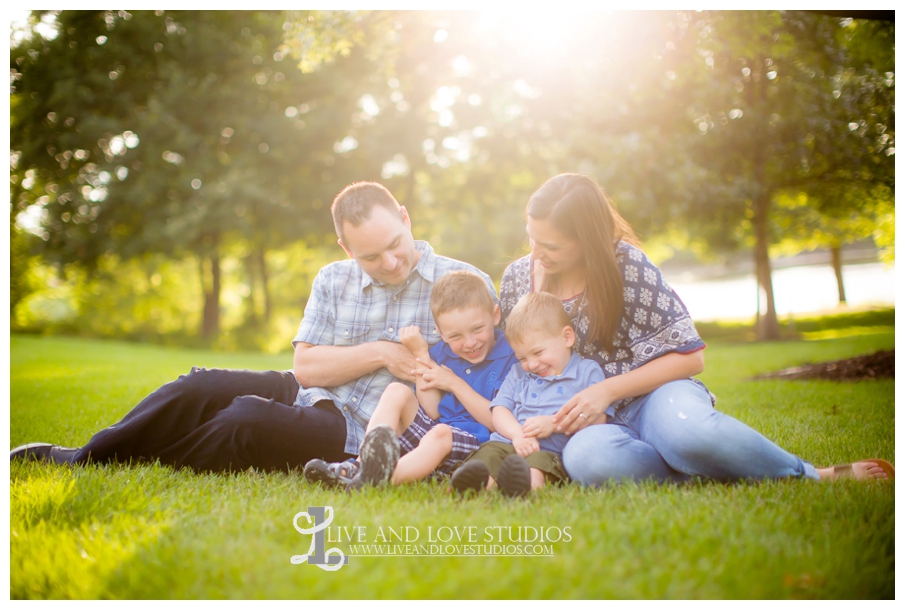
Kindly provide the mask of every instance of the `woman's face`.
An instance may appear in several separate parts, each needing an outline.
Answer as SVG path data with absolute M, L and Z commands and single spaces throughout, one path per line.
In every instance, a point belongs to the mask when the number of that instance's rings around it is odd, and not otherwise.
M 534 218 L 528 215 L 526 229 L 532 251 L 531 255 L 533 260 L 540 264 L 545 274 L 554 275 L 568 273 L 583 267 L 583 256 L 578 242 L 567 237 L 553 226 L 548 220 Z

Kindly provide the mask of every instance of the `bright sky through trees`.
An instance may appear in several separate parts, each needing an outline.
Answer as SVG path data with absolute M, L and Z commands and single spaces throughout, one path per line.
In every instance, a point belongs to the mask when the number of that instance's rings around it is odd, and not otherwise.
M 557 10 L 555 4 L 550 4 L 539 10 L 529 10 L 493 9 L 480 12 L 475 27 L 480 31 L 492 32 L 496 35 L 501 35 L 516 44 L 529 56 L 558 56 L 566 51 L 568 41 L 594 25 L 599 27 L 606 12 L 600 11 L 590 12 Z
M 46 39 L 51 40 L 56 37 L 57 33 L 55 16 L 49 14 L 44 16 L 41 20 L 34 24 L 30 23 L 31 11 L 14 11 L 11 15 L 11 47 L 16 46 L 19 42 L 31 38 L 32 30 L 37 32 Z

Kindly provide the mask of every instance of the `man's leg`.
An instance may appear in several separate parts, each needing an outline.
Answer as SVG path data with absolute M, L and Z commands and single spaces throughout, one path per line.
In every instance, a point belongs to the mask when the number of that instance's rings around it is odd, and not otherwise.
M 289 406 L 295 401 L 299 385 L 290 371 L 259 371 L 208 369 L 194 367 L 191 372 L 161 387 L 143 400 L 117 423 L 95 434 L 75 457 L 75 462 L 140 459 L 153 460 L 190 435 L 231 405 L 240 396 L 256 396 Z
M 178 467 L 188 467 L 198 471 L 240 471 L 251 467 L 268 471 L 293 469 L 301 467 L 314 458 L 336 461 L 351 457 L 344 452 L 346 436 L 346 422 L 339 411 L 331 401 L 322 401 L 311 407 L 292 406 L 257 396 L 243 396 L 236 399 L 225 409 L 179 441 L 159 453 L 160 461 Z

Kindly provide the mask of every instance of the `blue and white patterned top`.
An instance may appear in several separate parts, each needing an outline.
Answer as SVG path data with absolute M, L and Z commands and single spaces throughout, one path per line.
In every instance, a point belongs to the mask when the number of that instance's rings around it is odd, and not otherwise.
M 352 259 L 333 263 L 322 268 L 316 277 L 297 334 L 292 343 L 304 342 L 316 345 L 351 346 L 379 340 L 399 342 L 399 328 L 417 325 L 430 346 L 441 340 L 429 306 L 431 290 L 436 280 L 452 271 L 463 270 L 474 272 L 484 279 L 494 300 L 498 302 L 493 284 L 489 276 L 469 264 L 435 254 L 428 242 L 415 241 L 415 247 L 422 255 L 403 286 L 395 286 L 375 281 Z M 346 454 L 357 454 L 363 441 L 365 428 L 384 390 L 393 380 L 411 384 L 395 378 L 385 367 L 340 386 L 329 388 L 300 388 L 295 405 L 309 407 L 322 400 L 332 400 L 346 419 Z
M 561 375 L 541 377 L 525 371 L 520 364 L 514 364 L 508 373 L 498 394 L 492 399 L 490 408 L 502 407 L 511 411 L 520 425 L 524 425 L 528 418 L 536 416 L 553 416 L 573 395 L 605 379 L 599 365 L 591 359 L 584 360 L 573 352 L 572 356 Z M 560 457 L 569 438 L 566 434 L 554 433 L 550 437 L 538 439 L 540 450 L 553 453 Z M 495 432 L 490 435 L 491 441 L 512 443 L 509 439 Z
M 576 334 L 576 341 L 572 349 L 583 357 L 595 360 L 602 368 L 607 378 L 631 371 L 656 358 L 670 352 L 689 353 L 705 348 L 705 344 L 696 331 L 694 324 L 683 303 L 663 278 L 661 272 L 640 249 L 621 240 L 616 247 L 616 260 L 622 274 L 624 305 L 619 325 L 614 333 L 614 347 L 608 350 L 588 338 L 589 320 L 587 301 L 583 293 L 563 302 Z M 503 325 L 511 310 L 522 296 L 534 291 L 532 258 L 528 255 L 513 262 L 505 271 L 501 282 L 500 295 Z M 612 416 L 615 411 L 638 397 L 632 397 L 615 402 L 606 411 Z

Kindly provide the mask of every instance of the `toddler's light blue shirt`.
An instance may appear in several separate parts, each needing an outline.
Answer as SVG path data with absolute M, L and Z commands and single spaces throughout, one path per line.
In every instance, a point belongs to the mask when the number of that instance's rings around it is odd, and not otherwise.
M 583 359 L 577 354 L 573 352 L 567 366 L 559 376 L 541 377 L 524 371 L 520 364 L 513 365 L 497 395 L 491 402 L 491 411 L 498 406 L 510 410 L 522 426 L 529 417 L 554 415 L 566 401 L 580 391 L 605 379 L 604 374 L 599 364 L 589 359 Z M 560 456 L 569 438 L 564 434 L 554 434 L 547 438 L 539 440 L 540 449 Z M 490 437 L 491 441 L 512 442 L 495 431 Z

